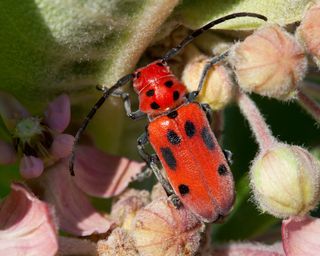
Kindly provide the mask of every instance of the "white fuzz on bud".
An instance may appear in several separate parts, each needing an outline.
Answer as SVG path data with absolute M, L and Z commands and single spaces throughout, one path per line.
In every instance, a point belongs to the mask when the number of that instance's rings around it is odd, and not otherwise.
M 320 28 L 319 30 L 320 25 L 320 21 L 319 17 L 320 13 L 320 3 L 318 0 L 318 2 L 307 9 L 302 19 L 301 24 L 298 28 L 297 31 L 296 35 L 299 41 L 301 41 L 304 46 L 306 49 L 312 56 L 318 67 L 320 67 Z
M 139 254 L 135 246 L 134 242 L 132 238 L 127 231 L 121 228 L 117 228 L 112 231 L 112 232 L 108 238 L 108 239 L 104 240 L 100 240 L 97 244 L 97 252 L 98 256 L 109 256 L 113 255 L 118 256 L 139 256 Z
M 112 219 L 116 221 L 116 223 L 120 226 L 125 230 L 132 230 L 132 223 L 138 211 L 145 206 L 150 202 L 150 195 L 148 191 L 144 190 L 139 191 L 134 189 L 129 189 L 121 195 L 118 201 L 112 206 L 111 215 Z
M 212 109 L 217 110 L 221 109 L 231 101 L 233 94 L 233 88 L 232 81 L 230 77 L 229 73 L 226 67 L 221 64 L 217 64 L 209 70 L 209 71 L 204 82 L 203 87 L 198 97 L 201 103 L 202 102 L 209 104 Z M 211 59 L 203 54 L 192 59 L 186 66 L 183 72 L 182 76 L 182 80 L 187 87 L 189 92 L 197 90 L 201 75 L 204 69 L 206 63 Z
M 159 256 L 168 255 L 172 256 L 189 255 L 195 255 L 200 245 L 200 239 L 204 229 L 204 224 L 199 221 L 193 214 L 182 206 L 177 210 L 165 196 L 154 201 L 145 207 L 138 211 L 135 221 L 135 226 L 132 235 L 135 241 L 135 244 L 141 256 Z
M 305 75 L 307 64 L 306 58 L 302 48 L 293 36 L 277 25 L 270 25 L 258 30 L 253 34 L 248 37 L 242 42 L 235 45 L 231 51 L 230 56 L 230 61 L 234 68 L 239 86 L 246 92 L 254 92 L 261 95 L 275 98 L 281 100 L 288 100 L 293 98 L 296 94 L 298 83 Z
M 312 156 L 308 151 L 298 146 L 291 146 L 277 142 L 274 146 L 259 153 L 252 165 L 250 173 L 250 180 L 256 201 L 262 210 L 267 212 L 277 217 L 284 218 L 292 216 L 301 216 L 306 214 L 311 210 L 316 207 L 320 199 L 320 162 Z

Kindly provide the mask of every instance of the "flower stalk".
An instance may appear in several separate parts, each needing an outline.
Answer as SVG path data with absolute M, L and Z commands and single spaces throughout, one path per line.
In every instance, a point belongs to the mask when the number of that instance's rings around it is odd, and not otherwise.
M 238 104 L 240 108 L 241 111 L 248 121 L 252 131 L 253 132 L 261 150 L 266 150 L 271 147 L 277 142 L 259 110 L 254 102 L 243 92 L 239 90 L 238 93 L 237 98 Z
M 319 123 L 320 123 L 320 104 L 308 96 L 308 95 L 301 91 L 299 91 L 298 94 L 298 101 L 301 106 Z
M 317 100 L 320 100 L 320 85 L 316 83 L 308 81 L 304 81 L 300 89 L 302 92 L 313 98 Z

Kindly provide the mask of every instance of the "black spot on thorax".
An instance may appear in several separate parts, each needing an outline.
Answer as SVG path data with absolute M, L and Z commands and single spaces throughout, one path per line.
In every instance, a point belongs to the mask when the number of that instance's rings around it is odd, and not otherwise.
M 148 97 L 152 97 L 154 95 L 155 91 L 154 89 L 151 89 L 147 91 L 146 94 Z
M 164 83 L 166 87 L 171 88 L 173 85 L 174 84 L 172 80 L 168 80 Z
M 174 91 L 173 94 L 173 100 L 175 101 L 179 99 L 180 95 L 181 94 L 177 91 Z
M 160 108 L 159 104 L 155 103 L 157 102 L 152 102 L 150 105 L 151 108 L 154 109 L 159 109 Z
M 164 147 L 166 148 L 161 147 L 160 149 L 162 156 L 166 163 L 169 167 L 170 168 L 174 170 L 176 169 L 176 160 L 173 154 L 173 153 L 169 147 Z

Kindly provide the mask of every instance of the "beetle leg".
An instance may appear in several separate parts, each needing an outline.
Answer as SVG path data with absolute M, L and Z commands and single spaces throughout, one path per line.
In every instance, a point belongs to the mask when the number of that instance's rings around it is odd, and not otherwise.
M 206 79 L 206 77 L 211 67 L 218 63 L 222 61 L 228 56 L 229 52 L 227 51 L 221 54 L 222 55 L 215 56 L 207 62 L 203 69 L 199 82 L 197 90 L 190 92 L 188 99 L 192 103 L 199 94 L 202 89 L 204 83 Z
M 145 150 L 145 145 L 149 143 L 148 136 L 146 132 L 145 132 L 138 138 L 137 143 L 137 145 L 138 151 L 141 157 L 146 163 L 148 167 L 152 170 L 155 175 L 157 179 L 163 187 L 166 192 L 167 195 L 170 199 L 174 205 L 176 207 L 180 207 L 181 203 L 177 196 L 175 195 L 173 190 L 170 184 L 167 179 L 163 176 L 161 171 L 156 164 L 160 161 L 159 160 L 156 154 L 151 155 L 147 152 Z
M 223 152 L 226 159 L 229 165 L 232 165 L 233 161 L 232 159 L 232 155 L 233 155 L 231 151 L 223 149 Z
M 146 114 L 140 111 L 141 110 L 132 111 L 131 106 L 131 101 L 129 93 L 117 91 L 114 91 L 111 95 L 116 97 L 120 97 L 123 101 L 125 110 L 127 116 L 133 120 L 139 120 L 147 116 L 146 115 Z M 103 89 L 98 89 L 101 90 L 105 90 Z
M 210 125 L 211 121 L 212 123 L 213 115 L 213 111 L 209 104 L 203 103 L 200 104 L 202 108 L 206 114 L 206 116 Z

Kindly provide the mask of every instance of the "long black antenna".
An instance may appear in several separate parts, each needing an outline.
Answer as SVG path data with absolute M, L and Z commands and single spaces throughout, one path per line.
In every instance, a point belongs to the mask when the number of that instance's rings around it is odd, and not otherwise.
M 224 22 L 228 20 L 240 17 L 252 17 L 260 19 L 267 21 L 267 17 L 264 16 L 259 14 L 246 12 L 238 12 L 240 13 L 235 13 L 228 15 L 225 16 L 218 19 L 214 20 L 200 28 L 194 31 L 183 40 L 182 39 L 181 43 L 166 53 L 162 59 L 163 62 L 167 62 L 167 60 L 171 58 L 181 51 L 184 47 L 204 32 L 216 25 Z
M 124 76 L 116 82 L 113 86 L 106 90 L 104 92 L 102 96 L 95 104 L 87 115 L 83 122 L 82 123 L 75 136 L 74 144 L 73 145 L 71 155 L 69 161 L 69 170 L 71 175 L 73 176 L 75 175 L 74 170 L 75 153 L 77 144 L 78 144 L 80 138 L 87 126 L 89 122 L 93 117 L 98 109 L 102 106 L 106 99 L 117 89 L 123 86 L 135 77 L 134 76 L 133 74 L 129 74 Z

